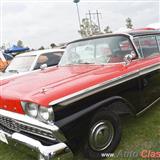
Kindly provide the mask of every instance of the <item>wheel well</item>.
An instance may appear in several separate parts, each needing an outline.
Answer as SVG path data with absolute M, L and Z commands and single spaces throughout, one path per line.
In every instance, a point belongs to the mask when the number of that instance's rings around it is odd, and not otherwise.
M 62 130 L 66 135 L 66 137 L 70 138 L 73 137 L 78 136 L 76 135 L 82 132 L 85 131 L 85 127 L 87 127 L 92 118 L 99 110 L 103 110 L 104 109 L 112 112 L 118 115 L 125 115 L 134 116 L 134 107 L 127 101 L 121 97 L 115 96 L 117 97 L 111 97 L 95 104 L 91 106 L 90 106 L 84 110 L 78 112 L 56 123 Z
M 128 104 L 125 102 L 119 100 L 115 100 L 115 101 L 108 102 L 105 104 L 103 104 L 101 108 L 104 108 L 108 110 L 109 111 L 111 111 L 119 115 L 128 115 L 133 116 L 134 114 L 129 105 L 130 104 Z

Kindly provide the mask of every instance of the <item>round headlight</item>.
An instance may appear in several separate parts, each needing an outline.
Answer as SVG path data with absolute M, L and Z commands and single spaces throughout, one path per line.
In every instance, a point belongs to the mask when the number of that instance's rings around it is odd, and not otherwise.
M 34 118 L 36 118 L 38 113 L 38 104 L 32 103 L 27 103 L 26 106 L 25 110 L 28 115 Z
M 49 108 L 41 106 L 39 108 L 39 114 L 41 119 L 45 121 L 53 121 L 54 119 L 54 113 L 52 108 Z

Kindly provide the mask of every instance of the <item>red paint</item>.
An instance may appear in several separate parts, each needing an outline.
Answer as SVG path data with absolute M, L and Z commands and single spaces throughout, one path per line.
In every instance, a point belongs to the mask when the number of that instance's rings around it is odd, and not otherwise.
M 64 67 L 60 67 L 54 68 L 56 67 L 49 68 L 43 71 L 40 71 L 23 76 L 10 80 L 5 80 L 1 82 L 0 91 L 0 107 L 8 110 L 13 111 L 20 113 L 24 113 L 21 107 L 20 102 L 21 100 L 26 101 L 37 103 L 47 107 L 50 102 L 79 91 L 111 79 L 124 75 L 133 71 L 148 67 L 154 64 L 160 63 L 160 55 L 151 59 L 147 59 L 135 60 L 127 67 L 122 64 L 109 64 L 100 66 L 96 65 L 81 65 Z
M 146 30 L 150 30 L 148 31 L 153 30 L 157 30 L 153 28 L 145 27 L 147 28 L 142 28 L 134 29 L 133 32 L 134 30 L 137 31 L 138 30 L 139 31 L 144 30 L 142 31 Z

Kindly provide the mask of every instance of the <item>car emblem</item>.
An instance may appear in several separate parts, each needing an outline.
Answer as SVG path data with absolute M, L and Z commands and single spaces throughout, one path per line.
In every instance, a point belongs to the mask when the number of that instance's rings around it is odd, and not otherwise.
M 44 94 L 48 91 L 44 88 L 42 88 L 41 93 L 45 93 Z

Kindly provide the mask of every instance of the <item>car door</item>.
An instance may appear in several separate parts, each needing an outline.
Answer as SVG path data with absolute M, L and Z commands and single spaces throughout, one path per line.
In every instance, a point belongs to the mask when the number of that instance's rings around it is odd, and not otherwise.
M 141 37 L 140 36 L 139 41 L 141 52 L 142 56 L 143 54 L 143 59 L 140 60 L 141 65 L 140 70 L 140 79 L 139 77 L 140 82 L 141 98 L 141 102 L 142 104 L 140 108 L 139 107 L 139 112 L 142 111 L 148 107 L 154 102 L 159 99 L 160 95 L 160 50 L 158 46 L 158 44 L 157 37 L 154 35 L 147 35 L 149 36 Z

